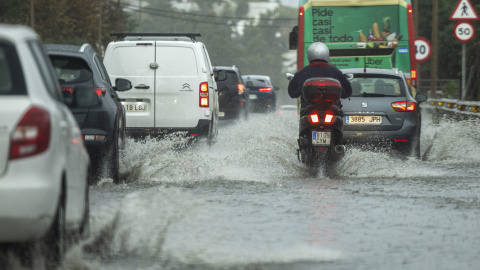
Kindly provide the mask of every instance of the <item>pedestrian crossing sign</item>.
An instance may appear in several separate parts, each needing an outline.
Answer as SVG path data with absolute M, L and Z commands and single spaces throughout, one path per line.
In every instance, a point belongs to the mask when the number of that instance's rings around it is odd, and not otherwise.
M 471 0 L 460 0 L 457 5 L 454 11 L 450 16 L 450 20 L 479 20 L 479 18 L 473 6 L 470 1 Z

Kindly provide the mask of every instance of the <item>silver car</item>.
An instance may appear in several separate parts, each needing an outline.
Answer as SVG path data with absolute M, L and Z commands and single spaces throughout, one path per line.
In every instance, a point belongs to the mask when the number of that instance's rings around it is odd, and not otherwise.
M 350 98 L 342 100 L 344 115 L 343 140 L 345 144 L 378 145 L 389 147 L 398 151 L 405 156 L 413 155 L 418 158 L 420 157 L 421 109 L 419 104 L 428 98 L 424 95 L 419 93 L 414 97 L 403 73 L 398 70 L 377 69 L 369 68 L 342 69 L 342 71 L 350 80 L 352 87 L 352 94 Z
M 66 239 L 70 232 L 80 236 L 87 228 L 89 219 L 88 182 L 88 173 L 89 159 L 77 124 L 69 109 L 64 103 L 59 83 L 50 61 L 35 32 L 28 27 L 0 24 L 0 246 L 20 246 L 20 255 L 27 256 L 21 260 L 31 263 L 38 249 L 45 257 L 45 268 L 50 269 L 60 264 L 66 245 Z

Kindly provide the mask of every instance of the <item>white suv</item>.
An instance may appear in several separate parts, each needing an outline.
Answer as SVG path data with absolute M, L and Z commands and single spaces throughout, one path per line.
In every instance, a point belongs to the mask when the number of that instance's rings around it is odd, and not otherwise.
M 88 155 L 84 147 L 80 131 L 74 118 L 64 102 L 58 79 L 47 55 L 35 32 L 29 27 L 0 24 L 0 242 L 2 246 L 20 243 L 21 254 L 28 256 L 25 261 L 31 261 L 36 252 L 32 249 L 35 247 L 45 253 L 46 268 L 49 269 L 59 264 L 65 248 L 66 231 L 81 234 L 87 229 L 89 219 L 88 184 L 87 177 L 89 162 Z
M 116 36 L 118 40 L 110 43 L 105 52 L 104 63 L 112 82 L 117 78 L 124 78 L 132 81 L 133 89 L 127 92 L 118 93 L 126 109 L 126 124 L 128 135 L 157 135 L 175 131 L 185 131 L 188 136 L 206 136 L 211 142 L 217 135 L 218 103 L 218 95 L 213 70 L 207 50 L 204 44 L 195 40 L 200 34 L 172 34 L 118 33 L 111 36 Z

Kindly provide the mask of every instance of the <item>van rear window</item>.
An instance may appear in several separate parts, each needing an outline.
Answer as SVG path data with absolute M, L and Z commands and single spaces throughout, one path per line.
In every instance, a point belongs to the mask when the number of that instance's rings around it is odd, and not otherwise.
M 197 66 L 198 64 L 196 60 L 195 53 L 192 48 L 184 47 L 168 47 L 158 46 L 156 52 L 157 58 L 156 62 L 159 66 L 157 76 L 196 76 L 198 72 Z
M 158 76 L 172 77 L 179 76 L 196 76 L 198 73 L 198 64 L 196 59 L 194 50 L 188 47 L 168 46 L 157 46 L 156 51 L 151 47 L 147 46 L 135 47 L 122 47 L 120 46 L 115 49 L 112 55 L 111 62 L 108 68 L 110 74 L 114 76 L 124 77 L 133 76 L 153 76 L 153 69 L 150 68 L 150 64 L 157 63 L 158 67 L 156 70 Z

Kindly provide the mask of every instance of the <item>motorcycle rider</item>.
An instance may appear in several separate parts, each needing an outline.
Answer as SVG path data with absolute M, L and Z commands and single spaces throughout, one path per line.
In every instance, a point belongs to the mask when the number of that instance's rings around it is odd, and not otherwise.
M 299 139 L 298 141 L 300 149 L 308 145 L 308 141 L 306 133 L 308 130 L 308 123 L 303 116 L 309 112 L 311 104 L 305 100 L 302 94 L 302 89 L 306 80 L 316 77 L 325 77 L 335 79 L 339 81 L 342 87 L 342 91 L 341 98 L 345 99 L 351 96 L 352 92 L 352 87 L 350 83 L 339 69 L 334 66 L 329 64 L 329 49 L 324 43 L 318 42 L 314 42 L 309 47 L 307 51 L 307 57 L 310 64 L 298 71 L 290 81 L 288 87 L 288 92 L 291 98 L 296 98 L 301 97 L 300 123 L 299 128 Z M 334 145 L 342 144 L 342 140 L 343 136 L 342 132 L 343 128 L 343 122 L 341 119 L 338 125 L 339 132 L 334 132 L 333 137 Z M 341 109 L 342 105 L 341 105 L 340 99 L 333 105 L 331 105 L 331 109 L 335 110 L 338 116 L 343 117 L 343 112 Z
M 334 66 L 329 64 L 329 49 L 323 42 L 314 42 L 309 47 L 307 51 L 307 57 L 310 65 L 304 67 L 294 75 L 293 79 L 289 81 L 288 90 L 289 96 L 292 98 L 296 98 L 301 97 L 301 108 L 303 109 L 310 105 L 309 103 L 305 101 L 302 95 L 302 88 L 305 81 L 314 77 L 326 77 L 335 79 L 339 81 L 342 87 L 341 99 L 349 98 L 352 93 L 352 88 L 350 83 L 339 69 Z M 335 105 L 340 109 L 342 107 L 340 99 Z M 301 114 L 302 116 L 302 109 Z

